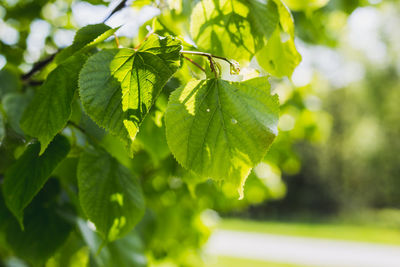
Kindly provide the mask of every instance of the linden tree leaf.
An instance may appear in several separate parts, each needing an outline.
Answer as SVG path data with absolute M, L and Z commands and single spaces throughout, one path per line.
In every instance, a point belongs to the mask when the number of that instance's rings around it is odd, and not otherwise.
M 205 0 L 199 2 L 195 7 L 192 13 L 190 31 L 192 37 L 200 49 L 218 55 L 236 59 L 239 61 L 249 61 L 256 52 L 264 46 L 264 37 L 268 38 L 276 28 L 279 18 L 276 4 L 269 0 L 263 2 L 255 0 Z
M 73 224 L 61 213 L 67 208 L 71 207 L 64 204 L 60 204 L 57 200 L 60 190 L 59 186 L 56 179 L 51 179 L 45 186 L 26 209 L 24 219 L 25 228 L 22 230 L 14 220 L 9 220 L 5 228 L 5 236 L 9 246 L 17 256 L 31 263 L 29 266 L 44 266 L 45 262 L 61 248 L 73 229 Z
M 320 8 L 326 5 L 330 1 L 328 0 L 285 0 L 285 1 L 291 10 L 298 11 L 306 11 L 306 12 L 315 10 Z
M 165 84 L 176 71 L 180 64 L 180 58 L 181 42 L 171 37 L 164 38 L 152 35 L 142 46 L 138 51 L 129 48 L 104 50 L 90 57 L 80 73 L 79 84 L 81 100 L 86 113 L 100 126 L 104 128 L 112 134 L 117 136 L 129 146 L 135 138 L 138 128 Z
M 63 50 L 56 56 L 55 61 L 60 63 L 70 56 L 82 49 L 91 47 L 105 40 L 109 37 L 113 35 L 119 28 L 115 28 L 113 29 L 108 26 L 104 24 L 96 24 L 92 25 L 88 25 L 78 30 L 74 38 L 73 44 Z
M 288 34 L 277 29 L 268 41 L 267 45 L 261 49 L 257 55 L 257 60 L 260 66 L 268 72 L 274 76 L 281 77 L 286 76 L 290 77 L 297 66 L 301 60 L 301 56 L 297 50 L 295 46 L 294 39 Z
M 87 245 L 91 253 L 96 257 L 92 257 L 93 262 L 89 266 L 107 267 L 111 266 L 126 267 L 143 267 L 148 266 L 143 242 L 135 230 L 132 231 L 122 238 L 104 246 L 104 243 L 99 235 L 88 227 L 87 222 L 81 219 L 77 219 L 77 225 L 84 241 Z M 102 250 L 99 252 L 99 247 Z
M 39 157 L 40 144 L 36 143 L 29 145 L 23 154 L 18 159 L 15 163 L 8 168 L 4 176 L 3 195 L 7 206 L 18 220 L 22 228 L 23 225 L 23 210 L 28 205 L 43 186 L 45 184 L 52 172 L 57 166 L 67 155 L 70 149 L 70 145 L 68 141 L 64 136 L 58 135 L 54 139 L 50 144 L 45 152 Z
M 145 207 L 143 194 L 138 181 L 130 172 L 127 168 L 122 165 L 105 151 L 99 149 L 95 150 L 87 150 L 81 156 L 78 165 L 78 177 L 79 197 L 82 208 L 88 217 L 95 225 L 97 230 L 105 241 L 112 241 L 125 235 L 131 231 L 133 227 L 137 224 L 144 214 Z
M 78 53 L 67 60 L 51 72 L 44 83 L 35 94 L 33 99 L 23 113 L 20 126 L 25 133 L 31 136 L 38 138 L 41 144 L 40 154 L 42 154 L 55 135 L 64 128 L 71 114 L 71 105 L 76 88 L 78 84 L 78 77 L 80 69 L 87 58 L 86 54 Z
M 278 8 L 280 19 L 279 23 L 281 27 L 277 27 L 266 45 L 260 50 L 256 56 L 258 62 L 260 66 L 273 75 L 279 77 L 288 76 L 289 78 L 301 60 L 301 56 L 296 48 L 294 40 L 294 20 L 287 6 L 280 0 L 275 0 Z
M 172 93 L 165 116 L 167 141 L 171 151 L 181 165 L 204 177 L 208 177 L 218 180 L 224 180 L 237 188 L 241 197 L 245 181 L 252 167 L 261 161 L 277 134 L 279 103 L 277 95 L 270 96 L 270 87 L 267 77 L 262 77 L 240 82 L 230 82 L 218 79 L 192 80 L 184 87 L 178 89 Z

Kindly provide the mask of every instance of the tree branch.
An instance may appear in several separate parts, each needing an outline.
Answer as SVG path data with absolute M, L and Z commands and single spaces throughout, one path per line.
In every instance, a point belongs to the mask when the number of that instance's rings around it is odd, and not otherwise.
M 204 72 L 206 73 L 206 70 L 200 65 L 198 63 L 187 57 L 182 55 L 182 57 L 190 62 L 200 69 Z
M 32 76 L 37 72 L 39 71 L 49 64 L 54 58 L 58 52 L 57 52 L 53 54 L 49 56 L 49 57 L 34 64 L 33 68 L 27 73 L 22 75 L 21 78 L 24 81 L 28 80 Z
M 117 12 L 121 10 L 126 7 L 126 4 L 127 0 L 122 0 L 110 13 L 103 21 L 103 23 L 108 22 L 106 21 L 112 17 L 110 16 L 112 16 Z
M 184 51 L 184 50 L 180 52 L 183 54 L 189 54 L 193 55 L 204 56 L 208 58 L 210 63 L 211 70 L 217 75 L 216 69 L 214 63 L 213 58 L 215 58 L 223 60 L 229 63 L 231 70 L 231 74 L 237 74 L 240 72 L 240 68 L 239 63 L 234 60 L 231 60 L 221 56 L 217 56 L 209 53 L 196 51 Z

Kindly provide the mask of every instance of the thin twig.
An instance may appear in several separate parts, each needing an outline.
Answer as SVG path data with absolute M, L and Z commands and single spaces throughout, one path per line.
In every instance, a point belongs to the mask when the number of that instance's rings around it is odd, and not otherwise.
M 111 18 L 112 15 L 126 7 L 126 4 L 127 0 L 122 0 L 110 13 L 103 21 L 103 23 L 107 22 L 107 20 Z
M 45 82 L 43 81 L 29 80 L 24 82 L 26 83 L 24 84 L 31 86 L 39 86 L 43 84 Z
M 114 34 L 115 41 L 117 48 L 120 48 L 120 45 L 118 37 L 114 32 L 113 36 Z
M 194 55 L 203 56 L 207 57 L 210 63 L 211 70 L 217 75 L 216 69 L 214 63 L 215 63 L 213 59 L 214 58 L 220 59 L 225 61 L 230 64 L 231 68 L 231 70 L 233 69 L 237 71 L 238 69 L 239 71 L 238 63 L 233 60 L 230 60 L 226 58 L 221 56 L 217 56 L 209 53 L 196 51 L 181 51 L 182 54 L 190 54 Z
M 96 139 L 89 134 L 88 134 L 86 130 L 74 122 L 73 121 L 69 121 L 66 123 L 70 126 L 72 126 L 77 129 L 86 136 L 95 144 L 99 143 L 98 142 Z
M 34 64 L 33 68 L 27 73 L 22 75 L 21 78 L 23 81 L 27 80 L 37 72 L 39 71 L 49 64 L 54 58 L 58 52 L 57 52 L 53 54 L 49 56 L 49 57 Z
M 142 41 L 133 49 L 136 51 L 137 51 L 146 40 L 153 34 L 154 34 L 154 29 L 151 29 L 153 30 L 149 31 Z
M 200 65 L 196 62 L 189 58 L 185 56 L 182 56 L 182 57 L 190 62 L 200 69 L 204 72 L 206 73 L 206 70 Z

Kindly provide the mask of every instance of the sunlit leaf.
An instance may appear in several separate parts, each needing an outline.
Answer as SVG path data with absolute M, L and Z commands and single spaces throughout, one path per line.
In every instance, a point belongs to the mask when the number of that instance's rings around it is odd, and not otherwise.
M 198 3 L 194 9 L 191 18 L 191 24 L 190 31 L 192 37 L 199 48 L 206 51 L 217 55 L 235 59 L 239 61 L 249 61 L 254 54 L 264 45 L 264 38 L 268 38 L 272 33 L 276 27 L 279 19 L 277 8 L 275 3 L 271 1 L 267 1 L 263 2 L 254 0 L 243 1 L 237 0 L 205 0 Z
M 181 46 L 180 41 L 171 37 L 163 38 L 153 35 L 136 51 L 128 48 L 120 49 L 104 50 L 89 58 L 81 72 L 79 81 L 81 101 L 88 115 L 100 126 L 119 138 L 130 146 L 137 133 L 139 126 L 148 112 L 167 81 L 176 71 L 180 64 L 180 54 Z
M 297 50 L 295 46 L 294 40 L 290 36 L 290 35 L 277 29 L 274 33 L 269 40 L 267 44 L 257 55 L 257 60 L 260 66 L 274 76 L 281 77 L 286 76 L 290 77 L 297 66 L 301 61 L 301 57 Z
M 280 16 L 279 21 L 280 27 L 277 27 L 265 46 L 257 53 L 256 58 L 261 67 L 274 76 L 281 77 L 286 76 L 290 77 L 301 60 L 301 56 L 296 48 L 294 40 L 294 20 L 287 6 L 280 0 L 275 0 L 278 7 L 279 15 Z
M 70 56 L 79 51 L 85 48 L 87 49 L 105 40 L 109 37 L 113 35 L 119 28 L 115 28 L 113 29 L 108 26 L 104 24 L 95 24 L 93 25 L 88 25 L 78 30 L 74 38 L 73 44 L 63 50 L 56 56 L 55 61 L 60 63 Z
M 118 161 L 103 150 L 98 149 L 96 150 L 87 150 L 81 156 L 78 166 L 78 174 L 79 196 L 82 208 L 88 217 L 95 225 L 97 230 L 105 240 L 112 241 L 125 235 L 136 225 L 143 216 L 145 206 L 142 191 L 137 178 L 133 176 L 127 168 L 121 165 Z
M 291 10 L 296 11 L 312 11 L 316 9 L 318 9 L 326 5 L 329 1 L 330 0 L 285 0 L 285 2 Z
M 279 104 L 277 96 L 270 96 L 268 79 L 265 77 L 248 80 L 240 83 L 216 79 L 202 80 L 192 80 L 184 87 L 177 90 L 171 95 L 166 114 L 166 128 L 168 144 L 172 152 L 180 164 L 200 175 L 218 180 L 223 180 L 234 185 L 242 195 L 244 182 L 250 171 L 263 157 L 277 134 L 277 128 Z

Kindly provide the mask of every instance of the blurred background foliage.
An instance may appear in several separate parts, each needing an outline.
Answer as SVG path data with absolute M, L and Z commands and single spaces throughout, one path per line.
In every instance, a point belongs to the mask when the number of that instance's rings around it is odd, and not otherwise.
M 192 74 L 201 75 L 185 63 L 177 77 L 170 80 L 151 113 L 144 122 L 136 141 L 135 160 L 130 159 L 119 141 L 105 134 L 84 114 L 73 114 L 73 119 L 79 121 L 91 135 L 100 140 L 104 148 L 140 177 L 148 209 L 144 218 L 130 235 L 103 248 L 98 257 L 94 257 L 101 242 L 85 221 L 77 221 L 66 243 L 45 266 L 111 266 L 110 254 L 117 255 L 112 259 L 129 257 L 137 266 L 153 265 L 168 266 L 197 266 L 202 256 L 201 249 L 221 215 L 261 219 L 271 218 L 300 219 L 305 217 L 317 220 L 334 216 L 360 217 L 373 221 L 380 211 L 400 209 L 400 40 L 400 5 L 399 1 L 359 0 L 286 0 L 295 20 L 296 44 L 303 59 L 291 78 L 271 79 L 273 91 L 279 94 L 281 105 L 279 135 L 264 160 L 253 171 L 246 182 L 244 200 L 239 200 L 226 185 L 217 185 L 211 181 L 204 181 L 186 172 L 176 164 L 167 146 L 162 118 L 169 94 Z M 23 145 L 18 122 L 37 85 L 22 78 L 39 59 L 44 59 L 71 43 L 76 30 L 87 24 L 101 22 L 118 2 L 95 0 L 80 1 L 64 0 L 47 1 L 43 0 L 0 0 L 0 110 L 7 119 L 7 134 L 0 146 L 0 173 L 21 153 Z M 148 32 L 146 26 L 150 26 L 160 34 L 172 34 L 185 37 L 189 30 L 188 19 L 196 1 L 186 0 L 169 0 L 165 1 L 137 0 L 111 18 L 108 24 L 112 26 L 124 25 L 118 33 L 122 46 L 135 47 Z M 72 154 L 58 168 L 51 183 L 42 190 L 43 199 L 47 198 L 46 187 L 53 186 L 63 199 L 75 188 L 77 158 Z M 13 266 L 24 266 L 7 245 L 5 231 L 0 231 L 0 265 Z M 243 78 L 250 77 L 255 70 L 262 71 L 255 59 L 242 72 Z M 78 151 L 83 138 L 77 130 L 67 133 Z M 0 218 L 6 218 L 8 212 L 0 201 Z M 35 77 L 38 83 L 46 76 L 46 71 Z M 0 229 L 9 229 L 4 220 L 0 220 Z M 382 215 L 389 225 L 394 213 L 390 216 Z M 110 40 L 105 47 L 114 45 Z

